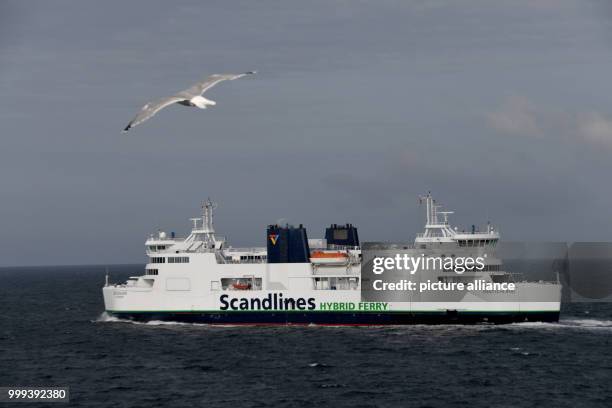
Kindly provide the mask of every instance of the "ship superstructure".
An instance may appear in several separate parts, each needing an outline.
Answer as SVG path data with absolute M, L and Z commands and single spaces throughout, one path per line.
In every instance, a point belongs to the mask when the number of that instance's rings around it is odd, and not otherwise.
M 148 260 L 144 275 L 130 277 L 124 284 L 107 284 L 103 289 L 106 312 L 115 316 L 136 320 L 167 320 L 217 324 L 363 324 L 367 325 L 460 322 L 506 322 L 530 320 L 558 320 L 560 305 L 560 285 L 556 282 L 515 282 L 516 290 L 511 293 L 464 293 L 459 297 L 444 298 L 422 294 L 411 294 L 401 301 L 365 301 L 362 292 L 362 254 L 357 228 L 351 224 L 333 224 L 325 231 L 325 238 L 309 239 L 303 226 L 269 225 L 266 232 L 266 247 L 234 248 L 223 238 L 216 235 L 213 224 L 213 210 L 217 207 L 210 199 L 202 204 L 203 212 L 201 218 L 192 218 L 192 231 L 185 239 L 162 231 L 150 236 L 145 243 Z M 424 231 L 409 245 L 403 245 L 402 250 L 417 256 L 421 255 L 448 257 L 486 255 L 483 269 L 456 274 L 444 270 L 427 272 L 428 280 L 454 282 L 478 279 L 487 282 L 515 281 L 513 275 L 503 270 L 502 262 L 493 255 L 500 237 L 498 231 L 488 224 L 482 232 L 474 227 L 468 233 L 452 227 L 449 222 L 450 211 L 442 211 L 429 194 L 422 198 L 426 206 L 426 222 Z M 420 272 L 412 278 L 424 279 Z

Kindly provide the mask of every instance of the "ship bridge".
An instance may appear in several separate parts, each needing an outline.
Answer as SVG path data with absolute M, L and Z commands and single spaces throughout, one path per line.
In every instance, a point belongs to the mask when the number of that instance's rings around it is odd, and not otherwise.
M 480 231 L 474 226 L 472 226 L 471 232 L 459 231 L 457 227 L 452 227 L 449 221 L 449 215 L 453 214 L 453 211 L 441 211 L 442 206 L 438 205 L 429 192 L 427 195 L 419 198 L 420 203 L 425 202 L 426 208 L 426 222 L 424 232 L 416 235 L 415 244 L 424 247 L 432 243 L 456 243 L 457 246 L 464 247 L 476 247 L 495 246 L 500 238 L 499 233 L 488 223 L 484 231 Z
M 164 231 L 160 231 L 155 235 L 150 236 L 145 243 L 146 249 L 148 254 L 167 251 L 172 253 L 189 252 L 212 252 L 225 247 L 226 239 L 215 234 L 213 223 L 213 211 L 217 205 L 209 199 L 202 203 L 202 217 L 198 218 L 191 218 L 192 224 L 192 229 L 189 235 L 185 238 L 178 238 L 172 233 L 168 236 Z

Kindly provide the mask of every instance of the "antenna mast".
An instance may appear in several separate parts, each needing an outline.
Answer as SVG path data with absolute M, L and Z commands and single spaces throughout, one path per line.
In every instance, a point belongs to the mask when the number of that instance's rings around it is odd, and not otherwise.
M 217 204 L 213 202 L 209 198 L 202 203 L 203 214 L 202 221 L 202 232 L 209 234 L 214 234 L 213 219 L 213 209 L 217 208 Z

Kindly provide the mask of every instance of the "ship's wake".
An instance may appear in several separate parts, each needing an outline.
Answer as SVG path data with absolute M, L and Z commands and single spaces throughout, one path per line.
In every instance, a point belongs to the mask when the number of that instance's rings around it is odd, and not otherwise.
M 102 312 L 99 317 L 91 322 L 96 323 L 124 323 L 136 325 L 147 326 L 177 326 L 200 327 L 213 327 L 217 326 L 222 327 L 237 327 L 241 325 L 213 325 L 202 323 L 193 323 L 170 321 L 153 320 L 144 322 L 142 321 L 136 321 L 128 319 L 122 319 L 115 316 L 111 315 L 106 312 Z
M 100 316 L 96 319 L 91 322 L 97 323 L 108 322 L 129 322 L 128 320 L 124 320 L 108 314 L 107 312 L 104 312 L 100 314 Z
M 155 326 L 208 326 L 204 324 L 190 323 L 168 321 L 153 320 L 145 322 L 136 321 L 128 319 L 122 319 L 111 315 L 104 311 L 97 319 L 92 322 L 97 323 L 126 323 L 138 325 Z
M 612 331 L 612 320 L 594 319 L 587 319 L 576 317 L 567 317 L 559 320 L 559 322 L 529 322 L 515 323 L 508 326 L 515 328 L 536 329 L 561 329 L 608 330 Z
M 477 325 L 435 325 L 391 326 L 363 326 L 366 330 L 368 327 L 381 329 L 388 328 L 393 328 L 403 330 L 408 330 L 418 328 L 431 330 L 435 331 L 440 330 L 446 331 L 456 329 L 469 329 L 483 330 L 504 328 L 511 329 L 547 330 L 558 329 L 591 330 L 597 330 L 612 331 L 612 320 L 596 319 L 587 319 L 576 317 L 563 318 L 558 322 L 525 322 L 502 325 L 487 324 Z M 192 323 L 154 320 L 146 322 L 135 321 L 127 319 L 122 319 L 104 312 L 103 311 L 97 319 L 91 321 L 95 323 L 125 323 L 137 325 L 152 326 L 177 326 L 200 327 L 245 327 L 245 325 L 236 325 L 228 324 L 214 325 L 199 323 Z M 284 327 L 294 327 L 301 328 L 306 327 L 313 328 L 342 329 L 346 326 L 331 326 L 311 324 L 312 325 L 288 325 Z M 277 324 L 270 327 L 279 327 Z

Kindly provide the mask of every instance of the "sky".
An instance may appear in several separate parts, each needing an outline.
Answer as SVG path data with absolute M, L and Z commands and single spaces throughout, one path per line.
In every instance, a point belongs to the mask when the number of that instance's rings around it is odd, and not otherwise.
M 351 222 L 358 227 L 363 241 L 409 241 L 423 228 L 424 210 L 416 198 L 428 191 L 453 214 L 451 221 L 461 226 L 493 222 L 506 240 L 609 241 L 611 236 L 612 167 L 612 8 L 603 1 L 548 0 L 495 2 L 485 0 L 381 1 L 60 1 L 0 0 L 0 227 L 0 266 L 131 263 L 144 261 L 144 240 L 159 228 L 182 235 L 189 233 L 189 218 L 199 215 L 201 201 L 209 196 L 218 203 L 214 227 L 235 246 L 264 246 L 266 224 L 278 222 L 304 223 L 311 237 L 322 237 L 326 224 Z M 218 85 L 205 95 L 218 103 L 206 111 L 174 105 L 126 134 L 120 132 L 146 101 L 175 93 L 214 73 L 237 73 L 257 69 L 258 75 Z

